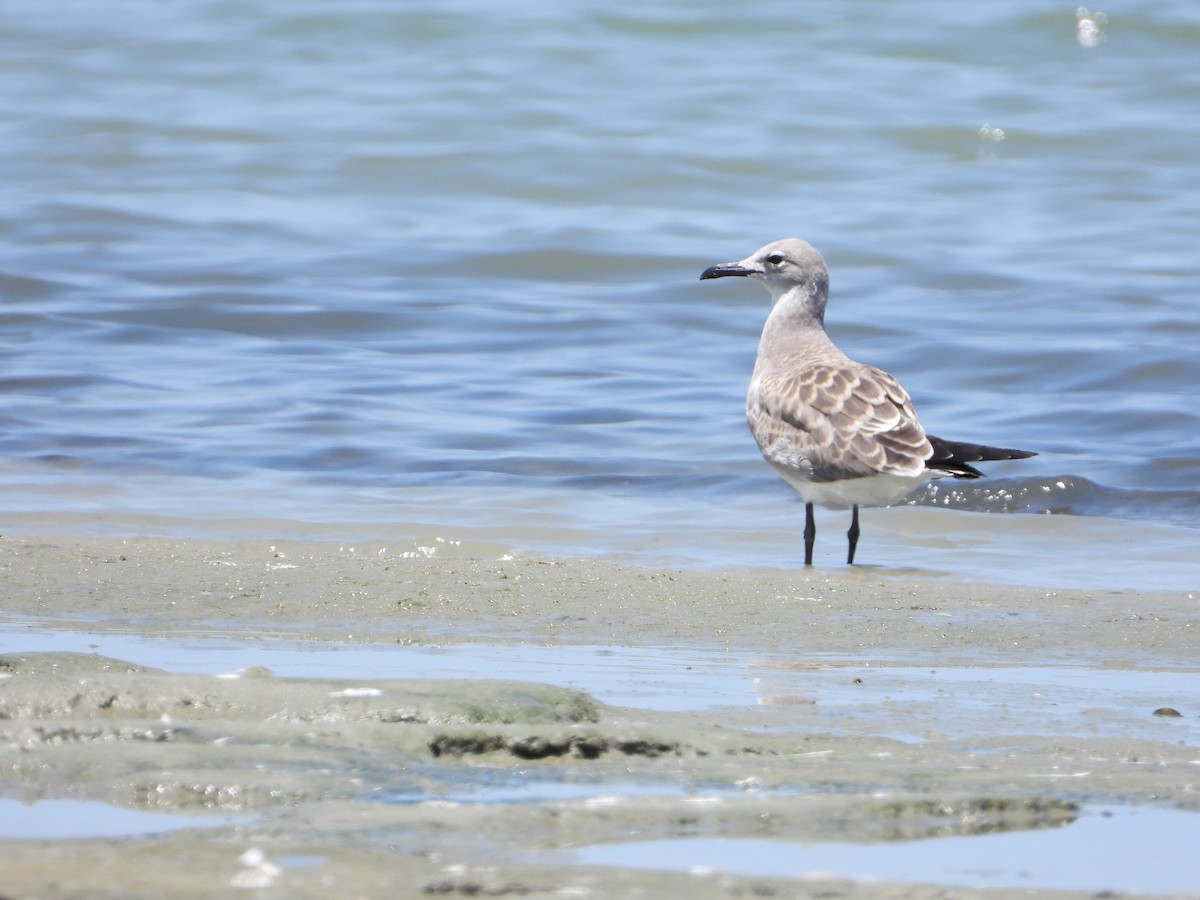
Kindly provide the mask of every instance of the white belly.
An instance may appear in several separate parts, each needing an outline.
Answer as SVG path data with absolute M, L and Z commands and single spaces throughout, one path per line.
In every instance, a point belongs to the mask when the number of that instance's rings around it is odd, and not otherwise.
M 786 468 L 775 465 L 771 467 L 807 501 L 832 509 L 844 509 L 854 505 L 869 507 L 890 506 L 902 499 L 922 484 L 937 475 L 928 470 L 917 476 L 886 474 L 880 474 L 834 481 L 812 481 L 804 477 L 804 473 L 794 468 Z

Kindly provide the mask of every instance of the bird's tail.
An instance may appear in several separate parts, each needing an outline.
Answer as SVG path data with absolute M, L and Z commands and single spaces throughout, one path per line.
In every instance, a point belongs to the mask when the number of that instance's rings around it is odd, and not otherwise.
M 971 443 L 944 440 L 931 435 L 926 435 L 933 448 L 933 454 L 926 462 L 927 468 L 943 471 L 959 478 L 978 478 L 984 474 L 969 463 L 975 462 L 1019 459 L 1037 456 L 1035 452 L 1016 449 L 1000 448 Z

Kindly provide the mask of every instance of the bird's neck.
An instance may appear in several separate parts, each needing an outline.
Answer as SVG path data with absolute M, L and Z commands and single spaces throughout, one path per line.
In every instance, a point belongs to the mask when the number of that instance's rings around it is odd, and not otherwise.
M 806 290 L 802 286 L 781 295 L 776 299 L 762 331 L 759 358 L 796 358 L 798 353 L 806 362 L 817 363 L 835 362 L 845 359 L 844 354 L 835 346 L 826 333 L 823 321 L 825 304 L 823 295 Z M 764 349 L 772 351 L 764 354 Z
M 769 331 L 775 333 L 800 333 L 817 332 L 824 333 L 824 314 L 827 296 L 810 285 L 802 284 L 794 287 L 773 298 L 772 307 L 764 327 L 764 335 Z

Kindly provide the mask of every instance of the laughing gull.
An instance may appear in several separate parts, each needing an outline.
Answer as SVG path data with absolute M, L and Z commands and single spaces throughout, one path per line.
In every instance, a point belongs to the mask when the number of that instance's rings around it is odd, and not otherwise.
M 852 509 L 847 563 L 853 564 L 859 532 L 858 506 L 890 506 L 931 478 L 943 476 L 971 479 L 983 476 L 972 462 L 1028 458 L 1033 452 L 943 440 L 923 431 L 908 394 L 893 376 L 877 368 L 850 360 L 830 339 L 823 328 L 829 278 L 826 262 L 810 244 L 793 238 L 766 245 L 742 261 L 711 266 L 700 275 L 701 280 L 732 276 L 750 277 L 763 283 L 772 296 L 772 307 L 764 327 L 746 400 L 748 425 L 765 459 L 802 497 L 806 503 L 805 566 L 811 566 L 815 538 L 814 503 L 833 509 Z

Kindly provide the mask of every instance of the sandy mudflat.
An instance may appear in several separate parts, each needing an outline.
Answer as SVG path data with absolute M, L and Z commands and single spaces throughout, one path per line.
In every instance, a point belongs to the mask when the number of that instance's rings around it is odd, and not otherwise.
M 259 897 L 453 895 L 590 896 L 946 896 L 941 887 L 743 874 L 659 872 L 581 864 L 571 850 L 638 839 L 745 838 L 786 842 L 879 842 L 1060 828 L 1094 805 L 1154 805 L 1200 813 L 1199 698 L 1170 680 L 1200 672 L 1200 609 L 1193 594 L 1055 591 L 904 581 L 872 568 L 712 573 L 637 569 L 593 561 L 502 557 L 489 550 L 448 545 L 406 556 L 382 547 L 289 542 L 20 537 L 0 539 L 4 631 L 0 635 L 0 799 L 99 802 L 124 811 L 170 814 L 189 827 L 141 836 L 6 839 L 0 842 L 0 894 L 16 897 L 226 895 L 240 887 Z M 29 651 L 21 630 L 39 634 L 128 635 L 191 641 L 269 639 L 316 647 L 458 645 L 671 649 L 679 660 L 724 654 L 758 691 L 752 703 L 647 707 L 605 705 L 586 685 L 476 677 L 296 678 L 253 667 L 223 678 L 87 652 Z M 1102 689 L 1049 700 L 1021 687 L 1022 677 L 1059 669 L 1092 677 Z M 996 703 L 953 688 L 921 692 L 911 684 L 921 670 L 979 678 Z M 1026 895 L 1016 887 L 973 890 L 965 883 L 953 895 Z

